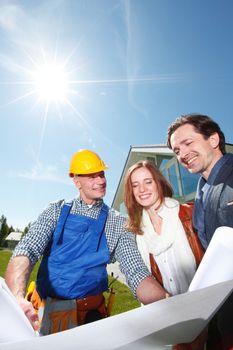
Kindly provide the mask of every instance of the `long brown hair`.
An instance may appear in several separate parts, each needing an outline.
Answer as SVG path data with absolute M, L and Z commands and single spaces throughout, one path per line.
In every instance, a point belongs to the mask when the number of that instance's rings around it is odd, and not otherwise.
M 134 171 L 140 168 L 145 168 L 149 170 L 157 186 L 159 199 L 160 199 L 160 206 L 163 202 L 165 197 L 172 197 L 173 191 L 171 186 L 166 179 L 162 174 L 158 168 L 150 161 L 144 160 L 145 161 L 140 161 L 131 166 L 127 171 L 124 181 L 124 202 L 127 209 L 128 215 L 128 223 L 127 228 L 136 234 L 143 234 L 140 226 L 142 218 L 142 210 L 143 208 L 136 200 L 133 193 L 133 189 L 131 180 L 131 176 Z

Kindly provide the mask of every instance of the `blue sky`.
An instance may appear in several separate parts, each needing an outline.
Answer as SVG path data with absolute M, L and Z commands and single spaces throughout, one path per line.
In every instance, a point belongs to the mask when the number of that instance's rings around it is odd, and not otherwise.
M 107 0 L 44 0 L 38 1 L 24 0 L 18 1 L 0 0 L 0 123 L 1 128 L 0 147 L 1 156 L 0 169 L 1 192 L 0 197 L 0 215 L 4 214 L 11 225 L 21 228 L 33 221 L 48 203 L 57 199 L 75 197 L 78 192 L 67 175 L 71 156 L 81 147 L 96 151 L 110 167 L 106 172 L 108 183 L 108 192 L 105 198 L 107 204 L 111 204 L 125 161 L 131 145 L 159 144 L 165 143 L 167 126 L 180 114 L 196 112 L 212 116 L 221 126 L 229 143 L 233 143 L 233 125 L 232 121 L 233 101 L 233 2 L 229 0 L 136 0 L 129 1 Z M 54 87 L 49 75 L 56 66 L 55 80 L 62 70 L 66 83 L 66 90 L 58 89 L 59 97 L 52 94 L 61 84 L 60 78 Z M 36 77 L 44 66 L 49 67 L 45 76 L 50 78 L 45 94 L 40 91 L 44 88 Z

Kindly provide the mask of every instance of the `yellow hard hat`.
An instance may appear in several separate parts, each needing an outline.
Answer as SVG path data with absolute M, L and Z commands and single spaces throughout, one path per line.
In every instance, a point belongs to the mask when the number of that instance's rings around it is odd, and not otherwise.
M 81 149 L 81 150 L 74 154 L 71 160 L 70 167 L 69 176 L 73 178 L 75 174 L 79 175 L 84 174 L 91 174 L 99 172 L 108 169 L 108 167 L 101 159 L 96 153 L 88 150 Z

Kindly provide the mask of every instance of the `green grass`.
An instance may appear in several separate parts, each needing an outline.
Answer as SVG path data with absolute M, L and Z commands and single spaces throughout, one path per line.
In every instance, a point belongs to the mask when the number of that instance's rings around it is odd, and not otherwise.
M 4 249 L 0 248 L 0 276 L 4 277 L 5 270 L 11 255 L 11 251 L 7 250 L 2 250 Z
M 112 312 L 111 314 L 114 315 L 131 310 L 140 306 L 139 302 L 134 298 L 130 289 L 124 284 L 118 281 L 116 281 L 110 286 L 114 288 L 115 296 L 115 301 L 113 305 Z M 10 250 L 7 250 L 0 248 L 0 276 L 4 277 L 5 272 L 7 265 L 12 253 Z M 37 272 L 39 265 L 40 264 L 36 264 L 36 265 L 32 272 L 30 279 L 30 281 L 36 279 Z M 106 300 L 108 300 L 109 293 L 105 293 Z M 109 277 L 109 283 L 111 283 L 113 277 Z
M 12 251 L 5 249 L 0 248 L 0 276 L 4 277 L 5 272 L 6 268 L 11 256 L 12 252 Z M 36 279 L 38 267 L 39 267 L 39 263 L 38 265 L 37 263 L 34 269 L 31 274 L 29 282 Z

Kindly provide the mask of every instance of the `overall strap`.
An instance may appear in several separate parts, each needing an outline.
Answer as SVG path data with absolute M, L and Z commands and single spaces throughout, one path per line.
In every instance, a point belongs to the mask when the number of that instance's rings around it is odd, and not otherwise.
M 98 219 L 98 225 L 101 230 L 102 231 L 103 231 L 108 215 L 109 208 L 108 207 L 104 202 L 100 212 Z
M 63 240 L 63 236 L 64 228 L 65 224 L 70 212 L 71 208 L 73 204 L 73 201 L 67 201 L 69 202 L 65 202 L 65 203 L 61 209 L 61 211 L 58 222 L 60 224 L 59 227 L 55 228 L 57 229 L 57 233 L 59 238 L 58 237 L 57 245 L 58 245 L 62 244 Z
M 109 209 L 108 207 L 104 202 L 100 212 L 99 217 L 97 219 L 97 234 L 99 234 L 99 236 L 97 236 L 96 244 L 94 250 L 97 251 L 99 251 L 98 250 L 102 236 L 103 235 L 106 222 L 108 215 Z M 93 245 L 92 246 L 93 248 Z

